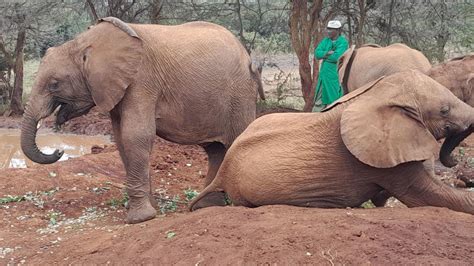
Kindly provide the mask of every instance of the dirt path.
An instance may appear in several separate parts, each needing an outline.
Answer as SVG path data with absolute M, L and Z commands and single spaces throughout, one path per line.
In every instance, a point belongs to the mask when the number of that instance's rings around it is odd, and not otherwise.
M 474 216 L 439 208 L 420 208 L 408 209 L 403 207 L 368 209 L 314 209 L 285 206 L 269 206 L 252 209 L 238 207 L 208 208 L 190 214 L 185 210 L 189 197 L 193 196 L 194 190 L 200 191 L 208 163 L 203 150 L 198 146 L 178 145 L 156 138 L 150 167 L 155 197 L 160 199 L 161 215 L 154 220 L 137 225 L 124 225 L 126 198 L 123 193 L 124 170 L 114 145 L 95 148 L 93 154 L 50 165 L 41 165 L 28 169 L 0 169 L 0 264 L 14 263 L 41 264 L 47 263 L 68 264 L 131 264 L 145 263 L 178 264 L 247 264 L 252 263 L 311 264 L 439 264 L 474 265 Z M 110 132 L 110 123 L 105 116 L 93 114 L 71 121 L 64 129 L 69 132 L 93 134 Z M 438 166 L 437 175 L 451 182 L 460 171 L 472 177 L 472 159 L 474 142 L 472 138 L 458 152 L 462 160 L 461 167 L 451 170 Z M 0 127 L 18 127 L 19 119 L 0 120 Z

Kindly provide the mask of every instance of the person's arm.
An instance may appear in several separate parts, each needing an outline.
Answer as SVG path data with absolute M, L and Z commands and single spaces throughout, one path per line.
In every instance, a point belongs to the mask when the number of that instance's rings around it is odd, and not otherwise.
M 329 46 L 326 38 L 319 43 L 319 44 L 315 50 L 314 55 L 317 59 L 324 59 L 327 53 L 330 49 L 330 46 Z
M 348 43 L 346 39 L 344 38 L 340 38 L 338 42 L 336 44 L 336 48 L 333 53 L 329 56 L 327 57 L 326 61 L 333 63 L 337 63 L 337 62 L 339 58 L 348 48 Z

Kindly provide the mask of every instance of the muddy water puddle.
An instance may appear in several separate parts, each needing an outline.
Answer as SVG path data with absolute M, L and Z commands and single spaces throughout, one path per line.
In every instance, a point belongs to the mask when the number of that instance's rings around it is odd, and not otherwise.
M 39 132 L 36 139 L 38 146 L 42 152 L 49 154 L 53 153 L 55 149 L 59 149 L 65 151 L 60 161 L 65 160 L 69 158 L 78 157 L 82 155 L 91 153 L 91 147 L 94 145 L 110 144 L 110 138 L 107 136 L 91 136 L 67 134 L 61 134 L 50 132 Z M 31 160 L 27 159 L 21 150 L 20 141 L 20 129 L 0 129 L 0 169 L 5 168 L 23 168 L 30 167 L 35 164 Z

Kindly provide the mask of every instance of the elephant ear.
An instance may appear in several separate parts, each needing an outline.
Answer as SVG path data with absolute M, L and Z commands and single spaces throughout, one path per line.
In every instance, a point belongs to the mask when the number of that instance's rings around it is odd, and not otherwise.
M 371 92 L 364 94 L 359 97 L 343 111 L 341 119 L 341 135 L 346 148 L 359 160 L 368 165 L 379 168 L 390 168 L 402 163 L 413 161 L 421 161 L 431 158 L 440 149 L 436 140 L 425 126 L 415 100 L 413 89 L 403 88 L 396 88 L 396 86 L 413 86 L 408 84 L 417 82 L 413 81 L 391 83 L 386 78 L 374 86 Z
M 352 64 L 353 61 L 356 54 L 355 45 L 352 45 L 350 49 L 349 49 L 339 58 L 338 63 L 338 68 L 339 82 L 343 88 L 344 94 L 347 94 L 348 92 L 347 84 Z
M 104 112 L 110 111 L 123 97 L 127 89 L 134 81 L 134 76 L 138 73 L 138 68 L 141 62 L 143 52 L 142 41 L 134 30 L 127 24 L 116 18 L 109 17 L 99 20 L 98 24 L 91 28 L 80 36 L 79 41 L 81 46 L 85 47 L 82 59 L 84 75 L 87 82 L 93 99 L 96 105 Z

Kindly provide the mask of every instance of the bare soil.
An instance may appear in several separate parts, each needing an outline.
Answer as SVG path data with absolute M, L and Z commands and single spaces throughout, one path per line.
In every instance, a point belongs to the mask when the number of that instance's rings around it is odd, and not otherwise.
M 178 145 L 156 138 L 150 168 L 155 196 L 159 199 L 162 212 L 156 219 L 137 225 L 125 225 L 123 221 L 126 210 L 122 203 L 126 201 L 123 193 L 124 171 L 115 145 L 94 147 L 92 154 L 49 165 L 41 165 L 26 169 L 0 169 L 0 198 L 5 199 L 7 195 L 24 196 L 19 202 L 0 203 L 0 263 L 55 264 L 171 264 L 192 265 L 207 264 L 318 264 L 323 265 L 346 264 L 428 264 L 474 265 L 474 216 L 441 208 L 428 207 L 408 209 L 398 202 L 386 208 L 364 209 L 315 209 L 286 206 L 267 206 L 253 209 L 240 207 L 213 207 L 190 213 L 185 210 L 188 201 L 184 191 L 200 190 L 207 170 L 207 160 L 202 147 Z M 461 165 L 451 170 L 437 165 L 436 172 L 440 178 L 451 184 L 465 186 L 457 177 L 472 178 L 472 161 L 474 141 L 471 137 L 459 151 Z M 71 121 L 62 130 L 83 134 L 110 134 L 110 123 L 107 116 L 94 112 Z M 0 127 L 19 127 L 19 118 L 0 118 Z

